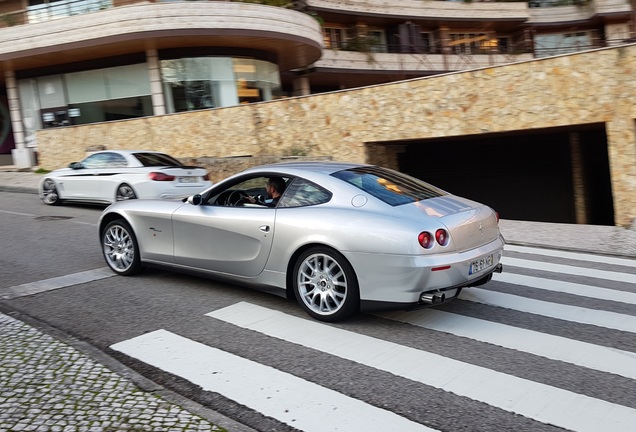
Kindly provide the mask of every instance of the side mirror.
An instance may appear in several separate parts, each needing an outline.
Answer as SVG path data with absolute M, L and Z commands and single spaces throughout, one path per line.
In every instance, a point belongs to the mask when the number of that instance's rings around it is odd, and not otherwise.
M 68 165 L 68 167 L 72 169 L 81 169 L 82 167 L 82 166 L 81 162 L 73 162 Z
M 201 195 L 200 194 L 197 194 L 190 196 L 186 199 L 188 203 L 196 206 L 201 205 L 201 204 L 203 200 Z

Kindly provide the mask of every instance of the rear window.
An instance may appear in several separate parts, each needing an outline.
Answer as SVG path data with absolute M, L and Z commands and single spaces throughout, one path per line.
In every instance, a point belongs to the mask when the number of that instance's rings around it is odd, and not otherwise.
M 336 172 L 331 175 L 354 186 L 392 206 L 397 206 L 430 198 L 446 195 L 446 192 L 411 176 L 388 169 L 374 166 L 364 166 Z
M 158 153 L 135 153 L 134 155 L 144 167 L 174 166 L 179 167 L 184 165 L 176 159 L 166 154 Z

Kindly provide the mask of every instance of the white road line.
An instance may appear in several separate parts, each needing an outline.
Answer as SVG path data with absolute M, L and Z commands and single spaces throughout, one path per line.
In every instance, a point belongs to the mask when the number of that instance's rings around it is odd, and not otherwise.
M 636 284 L 636 274 L 622 273 L 614 271 L 608 271 L 588 268 L 534 261 L 524 259 L 512 258 L 504 256 L 502 259 L 502 264 L 518 267 L 558 273 L 598 278 L 615 281 Z
M 460 295 L 461 299 L 484 304 L 550 317 L 577 323 L 588 324 L 606 328 L 636 333 L 636 316 L 625 315 L 607 311 L 596 310 L 554 303 L 477 288 L 469 288 L 462 291 Z
M 212 317 L 274 337 L 347 359 L 459 395 L 483 402 L 495 407 L 576 432 L 597 432 L 601 430 L 610 430 L 614 432 L 633 432 L 636 421 L 636 410 L 631 408 L 516 377 L 405 346 L 329 326 L 313 321 L 290 316 L 280 312 L 242 302 L 207 314 Z
M 550 291 L 559 292 L 598 299 L 632 304 L 636 305 L 636 292 L 632 292 L 622 291 L 581 284 L 536 277 L 503 272 L 505 273 L 493 274 L 493 280 L 505 283 L 530 287 Z
M 53 278 L 0 289 L 0 299 L 4 300 L 17 298 L 66 287 L 94 281 L 115 276 L 115 273 L 106 267 L 96 269 L 62 276 Z
M 427 309 L 409 312 L 394 312 L 377 314 L 385 318 L 410 324 L 420 327 L 451 334 L 551 359 L 573 364 L 600 371 L 619 375 L 632 379 L 636 379 L 636 353 L 605 347 L 561 337 L 488 321 L 432 309 Z
M 114 349 L 199 385 L 205 390 L 218 393 L 300 430 L 312 432 L 333 431 L 356 431 L 365 432 L 373 430 L 430 431 L 434 430 L 387 411 L 281 371 L 191 340 L 165 330 L 159 330 L 110 346 Z
M 34 214 L 25 213 L 9 211 L 5 210 L 0 210 L 0 213 L 11 214 L 13 215 L 24 216 L 36 217 L 36 215 Z
M 558 250 L 546 249 L 512 245 L 505 245 L 505 251 L 517 252 L 531 254 L 571 259 L 575 260 L 593 262 L 632 267 L 636 267 L 636 259 L 632 259 L 606 256 L 575 252 L 570 252 Z

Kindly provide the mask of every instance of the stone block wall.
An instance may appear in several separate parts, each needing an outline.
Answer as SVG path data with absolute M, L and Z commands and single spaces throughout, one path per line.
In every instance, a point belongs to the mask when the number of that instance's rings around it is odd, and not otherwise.
M 50 170 L 84 157 L 87 146 L 103 145 L 110 149 L 127 148 L 144 148 L 164 151 L 180 158 L 232 158 L 252 156 L 241 160 L 246 164 L 255 163 L 265 157 L 303 156 L 308 157 L 328 157 L 338 160 L 374 163 L 396 167 L 395 149 L 376 144 L 380 142 L 472 135 L 484 133 L 507 132 L 589 124 L 604 124 L 606 128 L 616 224 L 629 227 L 636 218 L 636 79 L 636 44 L 587 52 L 405 81 L 389 84 L 241 106 L 107 123 L 38 131 L 39 165 Z M 215 173 L 214 164 L 208 167 Z

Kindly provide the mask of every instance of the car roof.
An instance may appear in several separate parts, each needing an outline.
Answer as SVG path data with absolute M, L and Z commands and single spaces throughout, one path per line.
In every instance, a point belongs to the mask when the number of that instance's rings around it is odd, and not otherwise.
M 118 149 L 116 150 L 102 150 L 90 153 L 92 154 L 109 153 L 116 153 L 129 155 L 137 153 L 160 153 L 165 154 L 162 152 L 151 150 L 134 150 Z
M 320 174 L 329 175 L 335 172 L 348 169 L 365 166 L 369 166 L 370 165 L 347 162 L 323 161 L 295 161 L 293 162 L 285 162 L 262 165 L 249 168 L 244 171 L 246 173 L 257 171 L 285 171 L 291 174 L 295 174 L 311 172 Z

